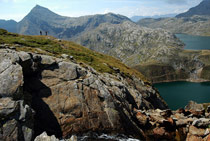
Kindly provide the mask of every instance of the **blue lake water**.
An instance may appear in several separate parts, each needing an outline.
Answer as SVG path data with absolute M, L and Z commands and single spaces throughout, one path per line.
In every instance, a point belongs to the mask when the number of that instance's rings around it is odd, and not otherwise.
M 175 110 L 179 108 L 184 108 L 184 106 L 186 106 L 190 100 L 192 100 L 198 103 L 210 103 L 210 82 L 199 83 L 185 82 L 166 82 L 168 83 L 164 83 L 154 84 L 154 85 L 159 91 L 161 95 L 166 102 L 172 110 Z
M 160 94 L 167 103 L 171 109 L 175 110 L 179 108 L 183 108 L 187 105 L 190 100 L 192 100 L 198 103 L 210 103 L 210 82 L 201 83 L 181 82 L 169 82 L 167 83 L 163 83 L 155 84 L 154 86 L 159 90 Z M 184 34 L 176 34 L 176 35 L 179 39 L 185 43 L 185 49 L 195 50 L 210 49 L 210 37 L 199 36 L 195 36 Z
M 185 43 L 185 49 L 196 50 L 210 49 L 210 37 L 208 36 L 195 36 L 184 34 L 176 34 L 176 35 L 181 41 Z

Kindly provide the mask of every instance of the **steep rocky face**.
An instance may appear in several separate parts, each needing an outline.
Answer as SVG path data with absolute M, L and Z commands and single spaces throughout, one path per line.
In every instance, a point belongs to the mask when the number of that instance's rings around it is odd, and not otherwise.
M 23 91 L 23 87 L 24 83 L 23 78 L 23 73 L 21 65 L 17 63 L 17 62 L 21 61 L 17 53 L 13 51 L 9 50 L 0 50 L 0 83 L 0 118 L 0 140 L 32 140 L 33 136 L 33 132 L 34 120 L 33 118 L 34 112 L 28 103 L 30 103 L 29 101 L 25 99 L 27 96 Z
M 67 137 L 72 134 L 85 133 L 89 131 L 101 133 L 122 133 L 135 136 L 139 138 L 146 138 L 138 123 L 134 113 L 134 109 L 155 109 L 157 108 L 164 109 L 168 107 L 157 92 L 149 85 L 135 77 L 131 78 L 125 77 L 119 72 L 117 76 L 109 74 L 100 74 L 90 67 L 84 67 L 71 61 L 48 56 L 16 51 L 8 49 L 1 49 L 0 52 L 2 69 L 1 74 L 1 87 L 0 91 L 2 104 L 1 123 L 2 139 L 10 139 L 31 140 L 33 137 L 33 131 L 35 131 L 35 137 L 45 131 L 46 131 L 48 135 L 54 135 L 57 137 Z
M 70 38 L 74 37 L 87 30 L 90 30 L 95 28 L 102 23 L 107 23 L 105 22 L 116 24 L 129 20 L 127 17 L 110 13 L 109 14 L 101 15 L 86 16 L 75 18 L 61 16 L 53 12 L 46 8 L 36 5 L 31 11 L 24 19 L 19 22 L 17 28 L 17 32 L 21 34 L 34 35 L 39 35 L 40 30 L 41 31 L 48 31 L 49 34 L 55 37 L 56 37 L 69 40 Z
M 131 22 L 126 21 L 125 23 L 115 25 L 113 24 L 103 24 L 94 30 L 89 32 L 87 32 L 82 35 L 74 40 L 78 43 L 91 49 L 100 52 L 116 57 L 129 66 L 133 66 L 146 61 L 153 59 L 160 59 L 157 57 L 166 55 L 170 56 L 174 51 L 172 50 L 178 50 L 182 48 L 183 44 L 172 34 L 164 30 L 152 30 L 147 28 L 143 28 Z
M 194 15 L 210 15 L 210 0 L 203 0 L 199 5 L 188 10 L 187 12 L 183 13 L 180 14 L 176 16 L 177 18 L 186 17 L 190 17 Z

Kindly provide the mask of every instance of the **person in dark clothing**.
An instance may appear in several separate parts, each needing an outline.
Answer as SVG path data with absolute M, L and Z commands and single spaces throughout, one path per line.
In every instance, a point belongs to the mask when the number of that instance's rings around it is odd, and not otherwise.
M 48 32 L 46 31 L 45 33 L 47 37 Z
M 40 35 L 42 35 L 42 31 L 40 31 Z

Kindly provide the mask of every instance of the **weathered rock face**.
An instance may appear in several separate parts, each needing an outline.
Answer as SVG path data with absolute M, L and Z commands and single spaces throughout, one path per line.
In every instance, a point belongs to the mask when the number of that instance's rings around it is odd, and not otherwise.
M 166 110 L 167 106 L 157 92 L 148 84 L 135 77 L 124 77 L 120 72 L 116 75 L 106 74 L 100 74 L 90 67 L 78 64 L 70 61 L 43 55 L 23 52 L 18 52 L 8 49 L 0 49 L 0 56 L 1 75 L 4 81 L 1 85 L 0 102 L 0 140 L 24 140 L 29 141 L 34 139 L 38 135 L 37 140 L 59 140 L 56 138 L 70 138 L 72 134 L 76 135 L 80 135 L 91 132 L 99 133 L 131 135 L 138 138 L 150 140 L 199 140 L 208 140 L 210 137 L 208 128 L 210 121 L 210 114 L 208 109 L 205 111 L 201 105 L 191 101 L 185 109 L 180 109 L 176 111 Z
M 120 24 L 115 24 L 105 23 L 101 25 L 95 29 L 84 33 L 80 36 L 72 40 L 84 46 L 93 50 L 113 56 L 119 59 L 126 64 L 130 66 L 134 66 L 149 60 L 156 60 L 158 61 L 166 56 L 173 56 L 175 51 L 178 51 L 183 48 L 184 44 L 175 36 L 171 33 L 161 29 L 157 29 L 155 30 L 139 26 L 136 24 L 129 21 L 126 21 Z
M 36 62 L 37 66 L 36 67 L 37 72 L 25 79 L 25 86 L 28 88 L 24 89 L 33 96 L 32 101 L 32 106 L 36 112 L 35 119 L 35 130 L 38 135 L 44 131 L 45 131 L 49 134 L 53 134 L 59 137 L 66 137 L 74 133 L 84 133 L 89 131 L 113 133 L 117 132 L 120 133 L 124 133 L 136 135 L 141 135 L 141 129 L 136 125 L 135 118 L 133 115 L 133 109 L 148 108 L 159 108 L 163 109 L 167 107 L 155 91 L 149 86 L 147 86 L 139 80 L 131 80 L 133 84 L 129 84 L 126 79 L 119 75 L 118 77 L 108 74 L 99 74 L 91 68 L 83 68 L 79 65 L 71 62 L 67 62 L 51 57 L 43 56 L 39 56 L 41 62 Z M 32 60 L 38 56 L 32 55 Z M 150 99 L 157 102 L 151 103 Z
M 32 140 L 33 136 L 33 111 L 26 103 L 28 102 L 24 100 L 25 96 L 23 92 L 23 76 L 22 67 L 16 62 L 20 62 L 17 52 L 9 50 L 0 50 L 0 104 L 0 140 Z
M 36 137 L 34 141 L 59 141 L 59 139 L 57 139 L 54 135 L 50 136 L 48 136 L 46 132 L 43 132 L 42 134 Z
M 65 60 L 43 55 L 23 52 L 18 52 L 8 49 L 1 49 L 0 52 L 1 59 L 0 64 L 2 70 L 0 74 L 3 82 L 0 91 L 1 98 L 0 100 L 2 104 L 0 106 L 1 127 L 2 139 L 7 139 L 32 140 L 34 131 L 36 136 L 46 131 L 48 135 L 54 135 L 57 137 L 67 137 L 74 133 L 74 134 L 85 133 L 90 131 L 100 133 L 122 133 L 135 136 L 139 138 L 145 138 L 142 130 L 139 125 L 134 112 L 135 109 L 155 109 L 157 108 L 164 109 L 168 107 L 157 92 L 148 84 L 136 78 L 137 77 L 129 78 L 125 77 L 119 72 L 117 76 L 109 74 L 100 74 L 90 67 L 81 67 L 81 65 Z

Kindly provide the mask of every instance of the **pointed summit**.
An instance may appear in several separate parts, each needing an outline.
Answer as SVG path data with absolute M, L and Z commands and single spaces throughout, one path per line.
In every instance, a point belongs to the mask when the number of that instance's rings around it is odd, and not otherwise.
M 178 15 L 176 16 L 177 18 L 186 17 L 190 17 L 194 15 L 209 15 L 210 17 L 210 0 L 203 0 L 199 5 L 190 9 L 186 12 Z
M 39 5 L 36 5 L 30 12 L 28 15 L 33 15 L 40 16 L 44 18 L 52 17 L 56 17 L 61 16 L 51 11 L 47 8 L 43 7 Z

